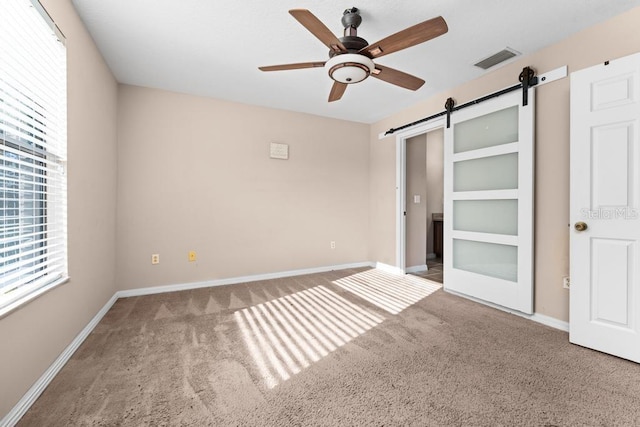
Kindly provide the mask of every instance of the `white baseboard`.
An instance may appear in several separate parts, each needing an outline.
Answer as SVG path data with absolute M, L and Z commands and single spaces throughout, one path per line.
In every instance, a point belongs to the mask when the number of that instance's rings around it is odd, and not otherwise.
M 326 272 L 336 270 L 341 270 L 353 268 L 374 267 L 373 263 L 369 262 L 354 263 L 330 266 L 295 270 L 273 273 L 244 276 L 207 281 L 143 288 L 138 288 L 120 291 L 116 293 L 117 297 L 121 298 L 179 291 L 210 287 L 220 286 L 266 280 L 275 279 Z
M 567 332 L 569 332 L 569 322 L 563 321 L 552 317 L 537 313 L 535 313 L 527 318 L 529 319 L 542 324 Z
M 547 316 L 539 313 L 529 314 L 524 313 L 511 309 L 486 301 L 470 296 L 443 288 L 444 291 L 449 293 L 481 304 L 486 305 L 499 310 L 525 318 L 547 326 L 567 332 L 569 331 L 569 323 L 564 321 Z
M 415 266 L 405 268 L 405 272 L 408 273 L 413 273 L 425 271 L 428 271 L 428 266 L 425 264 L 421 265 Z
M 8 414 L 0 421 L 0 427 L 4 427 L 15 426 L 22 417 L 38 398 L 57 374 L 67 362 L 117 300 L 118 298 L 115 293 L 102 308 L 50 366 L 44 373 L 24 395 Z
M 393 274 L 400 275 L 404 275 L 405 271 L 395 266 L 392 266 L 384 263 L 376 262 L 374 266 L 377 269 Z

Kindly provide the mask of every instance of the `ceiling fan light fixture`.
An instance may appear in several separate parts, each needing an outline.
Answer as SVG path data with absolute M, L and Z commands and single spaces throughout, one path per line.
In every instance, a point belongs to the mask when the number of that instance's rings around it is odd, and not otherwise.
M 329 76 L 335 81 L 346 84 L 357 83 L 367 78 L 375 69 L 375 65 L 371 59 L 363 55 L 346 53 L 333 56 L 326 62 L 325 67 L 328 71 Z

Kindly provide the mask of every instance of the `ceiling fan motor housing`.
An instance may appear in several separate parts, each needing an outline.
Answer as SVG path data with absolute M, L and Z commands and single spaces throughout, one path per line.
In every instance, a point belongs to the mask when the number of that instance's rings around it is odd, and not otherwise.
M 340 42 L 346 48 L 347 52 L 336 52 L 332 50 L 329 53 L 330 58 L 325 65 L 329 75 L 334 81 L 347 84 L 357 83 L 367 78 L 375 70 L 375 65 L 371 59 L 357 52 L 369 45 L 365 39 L 357 36 L 357 27 L 361 24 L 362 19 L 356 7 L 345 10 L 341 21 L 344 27 L 344 37 L 339 38 Z
M 367 46 L 368 46 L 368 42 L 364 39 L 360 37 L 356 36 L 346 36 L 338 38 L 349 53 L 356 53 Z M 341 52 L 337 52 L 333 50 L 329 50 L 329 56 L 332 57 L 341 54 Z

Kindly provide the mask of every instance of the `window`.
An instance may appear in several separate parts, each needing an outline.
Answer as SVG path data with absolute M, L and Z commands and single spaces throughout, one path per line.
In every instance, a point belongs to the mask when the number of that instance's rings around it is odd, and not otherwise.
M 0 27 L 0 315 L 5 313 L 67 279 L 66 194 L 66 51 L 62 35 L 37 0 L 1 0 L 0 5 L 2 20 Z

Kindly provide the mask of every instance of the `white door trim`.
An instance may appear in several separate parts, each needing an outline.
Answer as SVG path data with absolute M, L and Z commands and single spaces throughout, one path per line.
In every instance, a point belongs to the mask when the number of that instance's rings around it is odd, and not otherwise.
M 440 117 L 432 120 L 399 132 L 396 135 L 396 257 L 395 266 L 403 272 L 406 272 L 406 218 L 405 214 L 406 208 L 406 140 L 444 127 L 447 119 Z

